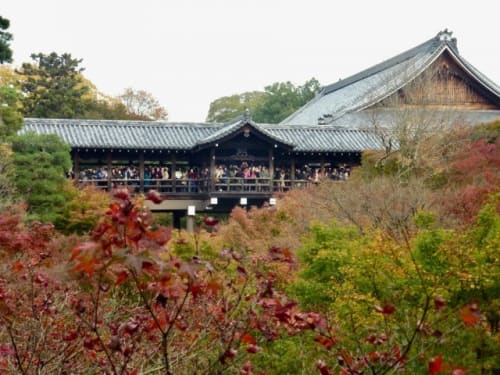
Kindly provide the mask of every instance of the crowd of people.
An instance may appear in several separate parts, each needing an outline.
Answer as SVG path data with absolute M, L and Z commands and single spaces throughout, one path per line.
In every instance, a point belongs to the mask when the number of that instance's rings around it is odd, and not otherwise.
M 317 166 L 304 165 L 296 168 L 293 182 L 290 168 L 279 166 L 275 168 L 272 176 L 269 167 L 262 165 L 256 165 L 246 162 L 239 164 L 217 164 L 213 178 L 211 178 L 210 169 L 206 167 L 188 166 L 177 167 L 174 173 L 169 166 L 144 166 L 144 188 L 154 186 L 162 191 L 170 191 L 183 192 L 200 192 L 207 191 L 212 184 L 215 189 L 221 191 L 240 190 L 259 190 L 273 186 L 275 190 L 284 191 L 292 187 L 292 183 L 301 186 L 308 183 L 318 183 L 323 179 L 346 180 L 352 171 L 350 166 L 343 164 L 334 167 L 329 165 L 322 169 Z M 92 183 L 98 186 L 107 187 L 109 182 L 115 187 L 120 185 L 131 186 L 140 186 L 140 174 L 138 166 L 131 165 L 113 167 L 109 170 L 104 166 L 80 170 L 78 178 L 80 183 Z M 273 182 L 270 186 L 272 177 Z

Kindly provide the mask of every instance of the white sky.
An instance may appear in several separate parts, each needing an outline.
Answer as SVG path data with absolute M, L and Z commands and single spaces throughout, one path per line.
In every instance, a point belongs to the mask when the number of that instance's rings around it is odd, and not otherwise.
M 115 96 L 128 87 L 149 91 L 168 109 L 170 121 L 204 121 L 211 101 L 223 96 L 254 90 L 263 90 L 264 86 L 279 81 L 290 81 L 298 85 L 315 76 L 323 86 L 346 77 L 426 41 L 445 28 L 452 30 L 457 38 L 460 54 L 496 83 L 500 85 L 500 0 L 463 1 L 459 0 L 344 0 L 78 0 L 0 0 L 0 15 L 11 20 L 10 32 L 15 35 L 11 46 L 14 52 L 14 66 L 30 60 L 30 53 L 70 52 L 74 58 L 83 58 L 84 74 L 104 93 Z

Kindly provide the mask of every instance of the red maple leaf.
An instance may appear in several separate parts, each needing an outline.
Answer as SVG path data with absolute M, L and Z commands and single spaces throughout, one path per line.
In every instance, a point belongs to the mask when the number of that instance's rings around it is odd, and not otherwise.
M 430 375 L 435 375 L 442 371 L 442 356 L 440 355 L 436 356 L 438 357 L 431 358 L 430 362 L 429 360 L 428 370 Z
M 255 345 L 256 343 L 256 342 L 253 336 L 249 333 L 245 333 L 241 338 L 241 341 L 250 345 Z

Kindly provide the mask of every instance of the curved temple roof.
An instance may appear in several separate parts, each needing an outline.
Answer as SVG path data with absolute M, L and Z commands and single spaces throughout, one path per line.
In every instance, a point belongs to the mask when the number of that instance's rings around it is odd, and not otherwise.
M 328 118 L 329 124 L 342 126 L 344 122 L 336 123 L 336 120 L 347 114 L 355 113 L 371 106 L 386 98 L 413 80 L 432 64 L 442 54 L 447 51 L 457 63 L 461 67 L 483 87 L 500 101 L 500 87 L 483 75 L 459 54 L 456 41 L 448 30 L 444 30 L 429 40 L 415 47 L 339 82 L 323 87 L 316 97 L 304 106 L 284 120 L 281 124 L 296 125 L 318 124 L 319 118 Z M 500 119 L 500 110 L 495 116 Z
M 213 144 L 233 133 L 240 131 L 247 125 L 258 131 L 272 142 L 278 142 L 289 147 L 294 151 L 307 152 L 354 152 L 370 149 L 378 149 L 382 148 L 379 138 L 375 135 L 367 131 L 351 129 L 345 129 L 326 126 L 308 126 L 304 127 L 266 124 L 257 124 L 246 119 L 241 119 L 233 123 L 227 124 L 149 122 L 129 121 L 63 119 L 47 119 L 27 118 L 21 133 L 34 132 L 40 134 L 57 134 L 73 148 L 126 149 L 153 149 L 192 150 L 200 146 Z

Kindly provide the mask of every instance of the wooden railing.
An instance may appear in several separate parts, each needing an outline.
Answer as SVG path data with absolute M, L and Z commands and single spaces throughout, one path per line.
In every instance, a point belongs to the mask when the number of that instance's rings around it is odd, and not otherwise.
M 80 186 L 91 185 L 104 190 L 110 190 L 114 188 L 125 187 L 132 191 L 137 193 L 144 192 L 151 190 L 156 190 L 161 193 L 168 194 L 190 195 L 193 194 L 209 194 L 213 193 L 228 194 L 243 193 L 261 195 L 270 194 L 276 192 L 284 192 L 296 188 L 303 188 L 313 183 L 311 180 L 287 180 L 263 178 L 251 178 L 225 177 L 218 180 L 202 179 L 146 179 L 142 181 L 139 179 L 85 179 L 77 181 Z

